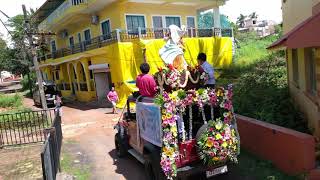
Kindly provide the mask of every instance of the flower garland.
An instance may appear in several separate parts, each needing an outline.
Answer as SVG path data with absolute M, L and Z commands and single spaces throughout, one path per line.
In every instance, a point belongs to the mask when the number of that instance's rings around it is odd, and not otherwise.
M 162 112 L 163 143 L 162 150 L 161 161 L 160 163 L 164 173 L 170 180 L 177 175 L 177 169 L 175 161 L 179 156 L 178 145 L 178 135 L 177 120 L 183 120 L 179 128 L 182 128 L 182 140 L 184 141 L 186 136 L 184 127 L 183 114 L 188 106 L 189 108 L 189 132 L 188 137 L 192 140 L 192 105 L 196 105 L 200 108 L 205 125 L 207 122 L 204 110 L 204 105 L 209 105 L 211 109 L 211 120 L 208 121 L 208 127 L 198 142 L 200 155 L 203 160 L 209 165 L 229 159 L 235 162 L 237 153 L 235 153 L 239 146 L 239 138 L 237 132 L 232 125 L 234 117 L 232 103 L 232 86 L 228 86 L 228 88 L 206 89 L 191 90 L 187 91 L 181 90 L 175 91 L 171 93 L 164 92 L 156 97 L 155 103 L 162 107 Z M 213 107 L 219 107 L 223 112 L 223 116 L 214 121 L 214 114 Z M 223 117 L 223 121 L 219 119 Z
M 237 159 L 238 139 L 234 128 L 233 130 L 230 125 L 221 121 L 219 118 L 215 121 L 209 121 L 206 131 L 201 136 L 197 143 L 199 147 L 200 154 L 200 158 L 209 166 L 220 164 L 229 160 L 233 162 L 237 163 Z

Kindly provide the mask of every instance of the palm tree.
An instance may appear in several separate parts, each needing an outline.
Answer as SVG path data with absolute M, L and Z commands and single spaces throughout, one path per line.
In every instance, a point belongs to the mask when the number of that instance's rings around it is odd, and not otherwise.
M 257 13 L 255 12 L 254 12 L 248 16 L 252 19 L 257 19 L 258 17 Z
M 247 16 L 246 16 L 242 14 L 240 14 L 240 15 L 237 19 L 237 20 L 236 24 L 240 27 L 243 28 L 245 24 L 245 20 Z

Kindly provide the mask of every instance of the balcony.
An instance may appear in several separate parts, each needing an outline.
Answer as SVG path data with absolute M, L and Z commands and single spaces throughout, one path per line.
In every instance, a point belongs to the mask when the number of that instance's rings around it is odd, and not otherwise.
M 55 23 L 59 21 L 63 18 L 68 19 L 68 14 L 71 14 L 68 12 L 73 12 L 71 13 L 76 14 L 75 11 L 80 12 L 85 8 L 88 3 L 87 0 L 66 0 L 55 10 L 39 25 L 39 29 L 45 29 L 52 28 L 48 26 L 51 26 L 55 24 Z M 82 7 L 84 8 L 79 8 Z
M 44 61 L 51 58 L 56 59 L 79 53 L 96 49 L 107 46 L 113 43 L 120 42 L 130 42 L 134 40 L 141 39 L 163 39 L 167 33 L 169 29 L 153 29 L 151 28 L 141 29 L 140 28 L 135 31 L 118 30 L 114 31 L 109 34 L 99 36 L 89 40 L 76 44 L 71 47 L 65 48 L 60 49 L 55 52 L 38 57 L 38 61 Z M 233 29 L 221 29 L 217 28 L 207 29 L 198 29 L 192 28 L 187 30 L 187 33 L 185 34 L 185 38 L 208 37 L 233 37 Z

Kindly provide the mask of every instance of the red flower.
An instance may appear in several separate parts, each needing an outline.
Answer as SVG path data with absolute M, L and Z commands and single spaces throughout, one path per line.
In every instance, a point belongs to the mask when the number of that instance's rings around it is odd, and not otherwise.
M 174 70 L 174 68 L 172 64 L 169 64 L 168 67 L 170 70 Z
M 161 72 L 163 71 L 163 68 L 162 67 L 158 67 L 158 71 Z

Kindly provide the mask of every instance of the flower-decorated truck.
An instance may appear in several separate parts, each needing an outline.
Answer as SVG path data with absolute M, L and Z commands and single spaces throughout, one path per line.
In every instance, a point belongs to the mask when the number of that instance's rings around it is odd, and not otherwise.
M 240 152 L 240 140 L 232 104 L 232 86 L 211 89 L 201 88 L 207 79 L 208 75 L 197 68 L 179 69 L 169 65 L 164 68 L 159 68 L 159 72 L 154 75 L 159 88 L 159 94 L 154 98 L 141 97 L 136 98 L 132 97 L 128 97 L 127 108 L 127 112 L 123 114 L 123 119 L 114 127 L 118 130 L 115 136 L 115 145 L 118 157 L 124 157 L 129 154 L 133 155 L 139 161 L 144 164 L 146 175 L 148 180 L 172 179 L 185 179 L 193 175 L 200 175 L 196 177 L 200 180 L 200 176 L 207 178 L 228 172 L 228 167 L 229 163 L 237 163 L 237 157 Z M 134 110 L 132 103 L 136 104 Z
M 228 171 L 227 164 L 231 162 L 237 162 L 237 156 L 239 152 L 239 138 L 232 106 L 232 87 L 228 86 L 227 88 L 205 89 L 200 88 L 196 89 L 180 88 L 169 92 L 162 89 L 155 99 L 141 97 L 136 99 L 130 96 L 127 105 L 127 111 L 124 115 L 123 120 L 119 122 L 117 126 L 118 132 L 115 136 L 115 142 L 117 154 L 122 157 L 130 153 L 145 165 L 146 173 L 148 179 L 154 179 L 182 177 L 187 177 L 193 174 L 201 174 L 208 178 L 212 176 L 224 173 Z M 134 102 L 136 107 L 135 112 L 133 112 L 129 102 Z M 162 82 L 161 78 L 166 76 L 159 72 L 158 83 Z M 171 86 L 166 80 L 165 86 Z M 177 86 L 184 84 L 179 81 Z

